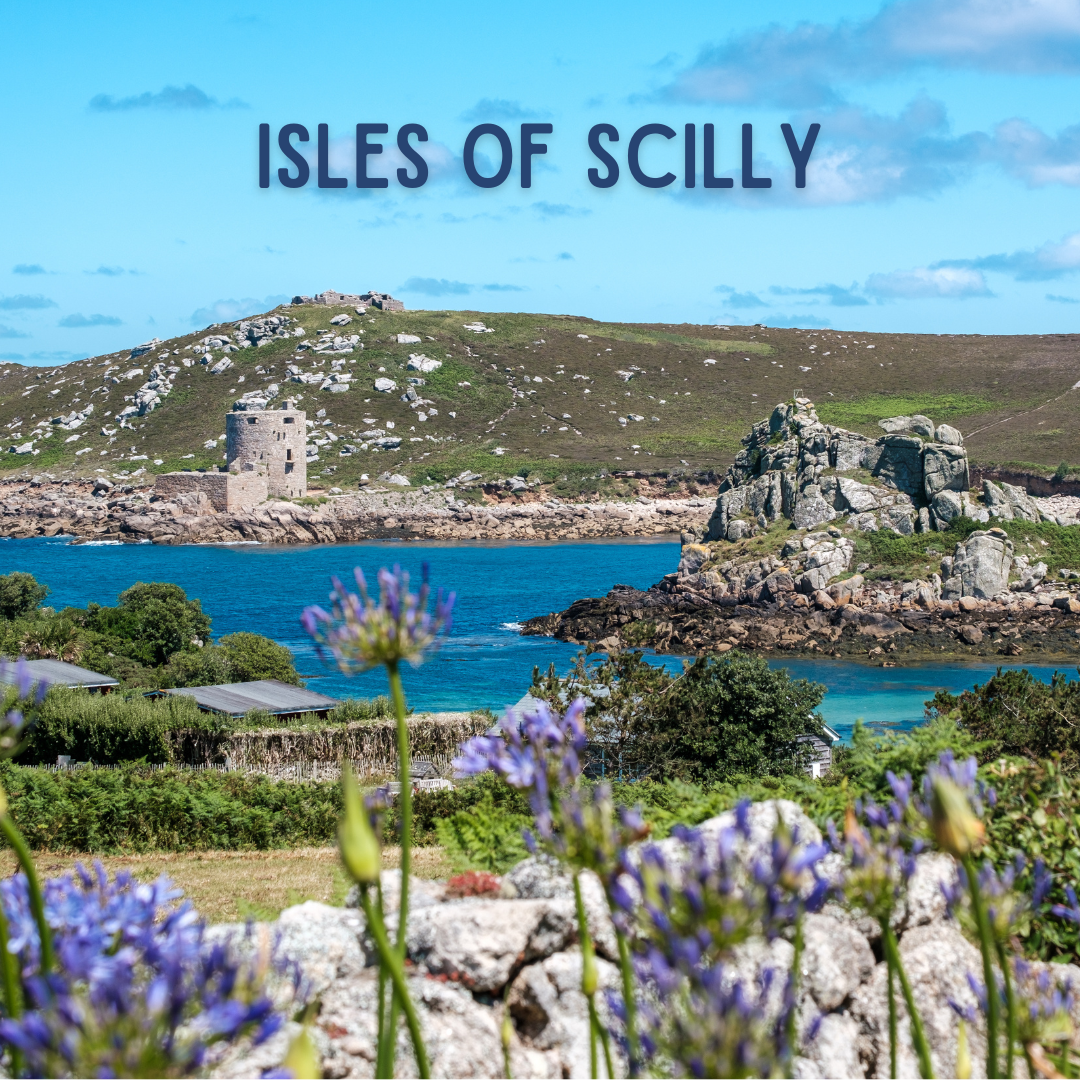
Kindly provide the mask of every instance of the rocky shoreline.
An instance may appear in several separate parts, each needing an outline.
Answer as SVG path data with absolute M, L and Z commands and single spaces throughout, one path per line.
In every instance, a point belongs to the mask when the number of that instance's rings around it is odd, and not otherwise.
M 798 594 L 783 602 L 742 603 L 728 594 L 716 598 L 667 579 L 645 591 L 618 585 L 604 597 L 580 599 L 564 611 L 531 619 L 523 624 L 522 634 L 554 637 L 572 644 L 590 644 L 607 651 L 643 647 L 665 654 L 688 655 L 721 654 L 734 648 L 793 656 L 861 660 L 887 667 L 945 659 L 1058 662 L 1075 663 L 1080 656 L 1080 596 L 1075 591 L 1056 596 L 1048 591 L 1020 598 L 1014 603 L 983 601 L 892 600 L 876 603 L 861 594 L 838 597 L 839 603 L 819 605 Z
M 1037 499 L 1018 486 L 984 479 L 981 493 L 971 490 L 969 467 L 960 432 L 920 416 L 881 420 L 885 435 L 877 440 L 820 423 L 811 401 L 781 404 L 743 440 L 744 447 L 721 483 L 715 509 L 705 529 L 685 532 L 679 568 L 645 591 L 618 584 L 604 597 L 580 599 L 566 610 L 526 621 L 522 632 L 613 651 L 636 646 L 674 654 L 722 653 L 733 648 L 868 660 L 885 666 L 943 658 L 1076 660 L 1080 653 L 1080 568 L 1048 567 L 1048 541 L 1029 533 L 1019 548 L 1002 526 L 1011 521 L 1050 525 L 1052 538 L 1079 527 L 1080 499 L 1063 495 Z M 887 559 L 890 544 L 871 544 L 868 535 L 894 534 L 905 552 L 896 566 Z M 967 519 L 964 529 L 942 534 Z M 886 559 L 874 564 L 875 550 Z
M 462 500 L 452 488 L 401 490 L 374 484 L 354 494 L 337 494 L 302 501 L 270 500 L 250 510 L 230 513 L 216 511 L 204 494 L 196 492 L 168 499 L 155 495 L 153 487 L 113 484 L 106 480 L 56 481 L 39 479 L 0 481 L 0 538 L 72 536 L 77 542 L 191 544 L 254 542 L 268 544 L 342 543 L 373 539 L 478 540 L 552 540 L 666 535 L 704 527 L 713 501 L 700 498 L 638 498 L 633 501 L 564 502 L 533 490 L 526 493 L 480 488 L 480 499 Z

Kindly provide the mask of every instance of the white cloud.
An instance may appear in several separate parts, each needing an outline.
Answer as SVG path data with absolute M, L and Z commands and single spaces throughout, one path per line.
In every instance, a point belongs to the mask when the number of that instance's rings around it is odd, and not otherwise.
M 940 298 L 945 299 L 961 299 L 992 296 L 981 271 L 956 267 L 938 267 L 871 275 L 866 284 L 865 291 L 883 300 Z
M 693 65 L 680 72 L 664 93 L 677 99 L 730 104 L 829 105 L 843 100 L 839 84 L 875 81 L 909 71 L 938 68 L 1033 74 L 1080 72 L 1080 4 L 1075 0 L 891 0 L 869 19 L 828 24 L 804 22 L 791 29 L 778 26 L 736 36 L 703 50 Z

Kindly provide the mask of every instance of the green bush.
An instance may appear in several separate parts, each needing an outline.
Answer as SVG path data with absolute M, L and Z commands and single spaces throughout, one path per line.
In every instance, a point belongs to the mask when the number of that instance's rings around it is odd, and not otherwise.
M 909 731 L 876 734 L 857 719 L 850 745 L 834 746 L 834 765 L 826 780 L 827 786 L 845 783 L 846 787 L 860 794 L 869 794 L 879 803 L 890 800 L 893 796 L 886 776 L 889 771 L 900 777 L 909 772 L 916 781 L 921 781 L 927 767 L 937 761 L 943 752 L 950 750 L 957 759 L 979 754 L 984 747 L 971 732 L 957 724 L 955 718 L 934 712 L 928 722 Z
M 1052 762 L 1041 763 L 1000 761 L 983 768 L 982 777 L 996 792 L 996 804 L 987 817 L 987 841 L 982 854 L 1001 870 L 1013 863 L 1018 855 L 1024 859 L 1024 868 L 1017 878 L 1018 887 L 1029 892 L 1033 887 L 1035 862 L 1040 859 L 1053 875 L 1054 883 L 1049 902 L 1066 903 L 1065 887 L 1080 880 L 1080 784 L 1076 775 L 1065 773 Z M 1033 920 L 1023 942 L 1026 952 L 1046 960 L 1058 959 L 1074 963 L 1080 947 L 1080 926 L 1052 916 L 1039 916 Z
M 248 632 L 238 632 L 221 638 L 218 644 L 224 653 L 232 680 L 237 682 L 273 679 L 294 685 L 300 685 L 300 680 L 295 668 L 292 654 L 288 649 L 261 635 Z
M 1068 680 L 1064 673 L 1055 672 L 1049 685 L 1025 670 L 999 670 L 987 682 L 958 695 L 940 690 L 928 706 L 933 714 L 961 727 L 973 742 L 978 741 L 981 761 L 990 761 L 1002 756 L 1020 756 L 1036 762 L 1056 756 L 1061 769 L 1074 772 L 1080 764 L 1080 682 Z
M 95 694 L 84 690 L 56 687 L 49 691 L 28 734 L 19 761 L 23 764 L 54 764 L 58 755 L 70 755 L 74 760 L 108 764 L 140 760 L 156 764 L 174 762 L 172 733 L 180 730 L 211 731 L 230 726 L 229 718 L 200 711 L 194 699 L 184 696 L 165 696 L 154 701 L 138 693 Z
M 388 696 L 382 695 L 373 699 L 353 698 L 345 699 L 328 714 L 328 722 L 335 724 L 343 724 L 372 721 L 390 718 L 394 715 L 392 703 Z M 408 710 L 410 715 L 413 710 Z
M 580 694 L 591 701 L 585 716 L 595 765 L 602 746 L 606 772 L 661 780 L 676 778 L 703 783 L 729 780 L 735 777 L 794 774 L 800 772 L 806 752 L 800 736 L 822 734 L 822 719 L 813 711 L 819 707 L 826 687 L 803 679 L 792 680 L 785 669 L 772 670 L 762 657 L 733 652 L 720 658 L 707 657 L 688 662 L 678 676 L 647 662 L 641 653 L 626 651 L 594 661 L 579 656 L 575 669 L 565 678 L 556 677 L 553 667 L 544 678 L 535 670 L 532 693 L 559 708 Z
M 55 773 L 0 762 L 0 782 L 7 794 L 14 820 L 32 848 L 60 852 L 119 854 L 161 851 L 234 850 L 325 845 L 333 843 L 342 806 L 338 783 L 293 783 L 252 776 L 213 772 L 148 771 L 135 765 L 119 770 L 86 769 Z
M 0 575 L 0 619 L 9 620 L 25 617 L 33 612 L 44 600 L 50 592 L 48 585 L 39 584 L 31 574 L 22 572 L 13 572 L 6 575 Z
M 437 823 L 460 812 L 468 812 L 480 805 L 493 804 L 503 815 L 532 817 L 527 800 L 521 792 L 511 788 L 491 774 L 483 774 L 472 780 L 460 781 L 453 790 L 417 791 L 413 800 L 413 829 L 416 842 L 422 844 L 440 843 L 437 834 Z M 397 834 L 399 827 L 396 804 L 388 816 L 385 828 L 388 837 Z
M 146 583 L 138 582 L 120 594 L 120 604 L 115 609 L 91 603 L 83 615 L 83 625 L 89 630 L 128 642 L 125 654 L 147 665 L 162 665 L 175 653 L 201 647 L 209 634 L 211 622 L 202 610 L 200 600 L 188 600 L 183 589 L 174 584 L 159 582 Z
M 496 873 L 504 873 L 528 855 L 522 831 L 532 825 L 532 816 L 507 813 L 494 804 L 491 793 L 487 791 L 482 800 L 468 809 L 459 810 L 436 822 L 435 829 L 438 841 L 443 847 L 455 871 L 484 870 Z

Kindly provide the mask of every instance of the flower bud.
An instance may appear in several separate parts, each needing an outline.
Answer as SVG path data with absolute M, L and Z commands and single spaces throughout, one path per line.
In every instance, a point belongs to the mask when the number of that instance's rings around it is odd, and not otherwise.
M 375 883 L 379 880 L 381 859 L 379 844 L 371 825 L 351 768 L 345 763 L 342 780 L 345 815 L 339 826 L 339 846 L 344 864 L 355 881 L 362 885 Z
M 307 1026 L 304 1026 L 292 1041 L 282 1063 L 283 1067 L 294 1080 L 318 1080 L 322 1073 L 317 1052 Z
M 957 1080 L 968 1080 L 971 1076 L 971 1060 L 967 1034 L 967 1029 L 965 1021 L 961 1019 L 958 1026 L 955 1074 Z
M 958 858 L 962 858 L 981 845 L 985 830 L 982 821 L 976 816 L 964 791 L 953 782 L 945 777 L 939 775 L 933 779 L 931 801 L 931 829 L 940 848 Z
M 586 997 L 592 997 L 598 989 L 599 977 L 598 966 L 592 949 L 588 949 L 582 956 L 582 973 L 581 988 Z

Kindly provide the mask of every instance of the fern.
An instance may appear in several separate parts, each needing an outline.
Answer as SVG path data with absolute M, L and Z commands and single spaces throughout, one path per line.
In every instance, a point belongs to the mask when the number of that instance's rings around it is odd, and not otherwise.
M 435 823 L 436 834 L 456 872 L 471 870 L 483 870 L 495 873 L 503 873 L 528 855 L 522 831 L 530 825 L 532 819 L 523 815 L 508 813 L 496 807 L 490 793 L 486 793 L 484 798 L 468 810 L 460 810 Z

